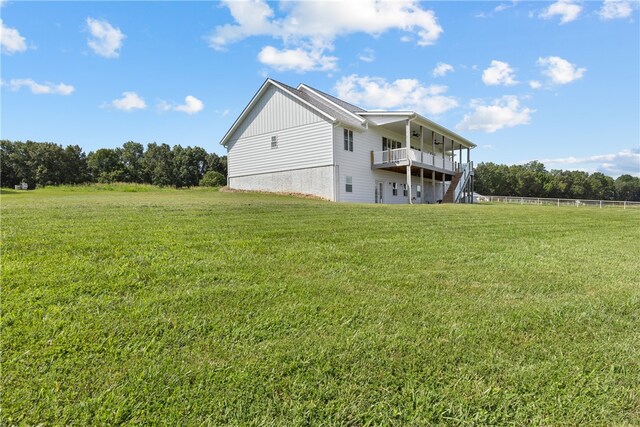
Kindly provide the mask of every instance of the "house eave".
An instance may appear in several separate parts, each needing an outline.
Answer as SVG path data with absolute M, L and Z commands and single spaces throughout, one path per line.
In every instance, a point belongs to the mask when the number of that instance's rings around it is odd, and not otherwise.
M 448 138 L 456 141 L 466 147 L 471 148 L 477 147 L 477 145 L 460 135 L 440 125 L 413 111 L 369 111 L 367 112 L 360 112 L 359 115 L 366 117 L 373 116 L 396 117 L 400 120 L 411 120 L 415 123 L 436 131 Z M 375 121 L 371 120 L 369 121 L 375 125 Z

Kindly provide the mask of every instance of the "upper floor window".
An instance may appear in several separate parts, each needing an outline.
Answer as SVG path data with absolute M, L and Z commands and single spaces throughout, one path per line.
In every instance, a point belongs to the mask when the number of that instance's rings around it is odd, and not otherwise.
M 402 148 L 402 146 L 401 142 L 393 140 L 389 138 L 383 137 L 382 140 L 382 150 L 385 151 L 389 149 L 395 149 Z
M 271 137 L 271 148 L 277 148 L 278 146 L 278 137 L 274 135 L 274 136 Z
M 344 150 L 353 152 L 353 132 L 352 130 L 344 129 Z
M 349 193 L 353 192 L 352 176 L 346 176 L 346 182 L 345 191 Z

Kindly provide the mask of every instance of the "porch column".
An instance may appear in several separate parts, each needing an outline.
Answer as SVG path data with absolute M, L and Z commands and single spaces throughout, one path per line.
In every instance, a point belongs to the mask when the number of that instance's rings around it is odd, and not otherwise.
M 420 186 L 421 194 L 420 196 L 421 198 L 419 202 L 422 203 L 420 204 L 424 203 L 425 196 L 424 193 L 424 169 L 421 165 L 420 170 Z M 424 153 L 423 155 L 424 149 L 424 137 L 423 139 L 424 130 L 422 126 L 420 126 L 420 144 L 421 158 L 421 162 L 424 163 Z
M 407 188 L 408 200 L 409 204 L 412 204 L 412 200 L 411 177 L 411 162 L 410 157 L 411 143 L 410 139 L 411 135 L 410 128 L 410 120 L 406 120 L 406 139 L 407 159 L 408 163 L 406 171 L 407 175 Z
M 470 161 L 470 149 L 471 148 L 467 147 L 467 163 L 471 162 Z
M 442 152 L 443 170 L 446 170 L 445 165 L 445 161 L 446 141 L 444 134 L 442 137 Z M 447 175 L 443 172 L 442 175 L 442 195 L 441 200 L 445 199 L 444 198 L 445 192 L 445 175 Z
M 459 144 L 459 163 L 461 166 L 462 162 L 462 146 L 463 145 Z
M 435 205 L 436 201 L 436 189 L 435 185 L 436 181 L 435 174 L 435 170 L 432 170 L 431 178 L 432 180 L 432 190 L 433 202 Z
M 455 157 L 454 159 L 455 153 L 455 149 L 454 144 L 455 144 L 454 140 L 451 140 L 452 147 L 451 154 L 451 159 L 452 167 L 455 171 Z
M 433 203 L 435 204 L 437 199 L 436 197 L 435 176 L 435 170 L 432 170 L 431 178 L 432 180 L 432 189 Z M 433 166 L 435 169 L 435 157 L 436 153 L 435 148 L 435 133 L 432 129 L 432 136 L 431 140 L 432 146 L 432 152 Z

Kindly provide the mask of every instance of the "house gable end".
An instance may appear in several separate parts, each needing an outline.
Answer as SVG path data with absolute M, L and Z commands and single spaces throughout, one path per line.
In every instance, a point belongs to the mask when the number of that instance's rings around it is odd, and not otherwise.
M 314 108 L 275 82 L 268 80 L 258 92 L 224 138 L 221 143 L 229 148 L 239 139 L 265 134 L 298 127 L 318 122 L 333 122 L 333 118 Z

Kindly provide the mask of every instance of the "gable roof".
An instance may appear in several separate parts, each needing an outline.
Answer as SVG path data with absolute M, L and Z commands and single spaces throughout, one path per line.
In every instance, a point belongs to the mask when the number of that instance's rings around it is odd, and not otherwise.
M 221 140 L 221 145 L 226 146 L 230 138 L 266 90 L 272 85 L 278 88 L 304 104 L 324 118 L 334 124 L 339 124 L 355 128 L 364 127 L 369 123 L 376 125 L 376 121 L 373 116 L 404 116 L 408 119 L 415 120 L 432 129 L 436 130 L 450 138 L 459 141 L 472 148 L 477 146 L 467 139 L 413 111 L 369 111 L 349 103 L 305 84 L 300 84 L 297 89 L 267 77 L 263 84 Z

